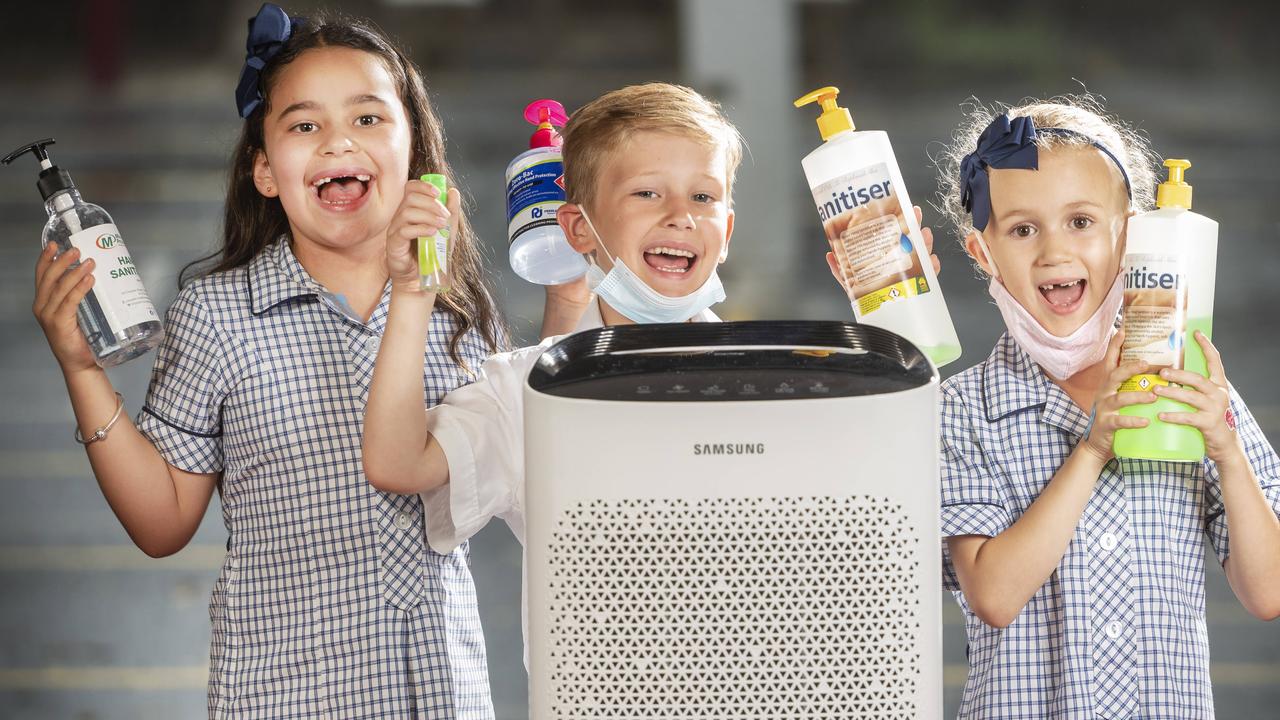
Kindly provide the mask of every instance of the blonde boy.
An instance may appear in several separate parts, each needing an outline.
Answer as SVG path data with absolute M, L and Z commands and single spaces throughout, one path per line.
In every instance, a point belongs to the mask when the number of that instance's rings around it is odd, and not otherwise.
M 582 287 L 549 292 L 545 328 L 587 328 L 639 322 L 717 321 L 708 306 L 725 298 L 715 270 L 725 260 L 733 227 L 732 181 L 742 155 L 740 135 L 711 102 L 686 87 L 656 83 L 628 87 L 606 94 L 575 112 L 564 132 L 567 202 L 557 214 L 570 245 L 590 258 L 592 270 L 582 283 L 596 292 L 596 298 L 581 303 L 573 299 Z M 523 503 L 524 469 L 522 386 L 538 356 L 556 339 L 489 358 L 475 383 L 448 394 L 441 404 L 422 413 L 421 351 L 432 303 L 406 298 L 399 313 L 394 297 L 366 408 L 363 447 L 364 468 L 371 485 L 388 492 L 423 494 L 428 540 L 436 552 L 450 552 L 496 516 L 504 519 L 522 543 L 524 538 Z M 402 260 L 408 250 L 388 245 L 388 262 L 395 282 L 396 268 L 416 272 Z

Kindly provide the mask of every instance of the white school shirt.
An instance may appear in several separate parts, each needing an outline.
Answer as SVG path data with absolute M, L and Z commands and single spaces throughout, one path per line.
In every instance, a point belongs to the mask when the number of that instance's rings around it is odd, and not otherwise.
M 476 382 L 449 392 L 439 404 L 427 410 L 427 428 L 441 446 L 449 465 L 449 483 L 422 495 L 428 540 L 435 551 L 448 554 L 496 517 L 503 519 L 523 546 L 525 541 L 524 504 L 524 461 L 523 387 L 540 354 L 567 335 L 549 337 L 540 344 L 490 356 L 483 366 Z M 579 332 L 604 326 L 598 303 L 592 302 L 574 332 Z M 720 322 L 719 318 L 708 309 L 694 316 L 691 322 Z

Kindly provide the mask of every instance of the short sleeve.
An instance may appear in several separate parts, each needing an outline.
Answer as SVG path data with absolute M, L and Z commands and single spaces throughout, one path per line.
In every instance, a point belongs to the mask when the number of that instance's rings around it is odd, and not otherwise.
M 503 518 L 519 540 L 524 541 L 523 497 L 524 477 L 523 385 L 539 354 L 555 339 L 549 339 L 540 345 L 492 356 L 484 364 L 475 382 L 448 393 L 440 404 L 427 411 L 427 429 L 440 445 L 448 462 L 449 480 L 446 485 L 423 494 L 428 540 L 436 552 L 447 553 L 477 532 L 493 517 Z
M 225 356 L 226 338 L 221 337 L 199 295 L 198 286 L 192 285 L 182 291 L 166 313 L 165 337 L 156 356 L 145 403 L 135 424 L 170 465 L 191 473 L 217 473 L 223 470 L 223 453 L 221 411 L 228 389 L 225 379 L 226 360 Z
M 1230 390 L 1230 407 L 1236 419 L 1238 434 L 1247 457 L 1266 499 L 1275 513 L 1280 517 L 1280 459 L 1242 399 L 1232 386 Z M 1225 563 L 1230 553 L 1227 524 L 1219 471 L 1215 463 L 1205 459 L 1205 525 L 1207 534 L 1221 563 Z
M 1014 523 L 1000 486 L 987 464 L 976 436 L 976 429 L 969 409 L 955 391 L 944 386 L 942 393 L 941 419 L 942 449 L 940 473 L 941 478 L 941 532 L 943 539 L 943 581 L 945 590 L 958 590 L 959 586 L 945 540 L 952 536 L 975 535 L 996 536 Z

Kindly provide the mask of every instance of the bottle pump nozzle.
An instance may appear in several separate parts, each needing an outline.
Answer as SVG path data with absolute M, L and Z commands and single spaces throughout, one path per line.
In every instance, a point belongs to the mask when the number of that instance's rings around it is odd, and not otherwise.
M 556 126 L 563 127 L 569 119 L 563 107 L 559 102 L 549 99 L 540 99 L 532 102 L 525 108 L 524 117 L 529 123 L 537 125 L 538 129 L 531 136 L 529 144 L 530 149 L 545 147 L 558 147 L 563 143 L 559 133 L 555 131 Z
M 837 97 L 840 91 L 837 87 L 827 86 L 809 93 L 795 101 L 794 105 L 798 108 L 817 101 L 824 112 L 816 120 L 824 142 L 837 134 L 855 129 L 850 112 L 837 104 Z
M 24 145 L 0 159 L 0 164 L 8 165 L 21 156 L 29 152 L 33 153 L 39 161 L 42 169 L 39 175 L 37 186 L 44 200 L 48 200 L 55 193 L 75 187 L 70 175 L 52 163 L 45 148 L 55 143 L 54 138 L 47 138 Z
M 53 165 L 49 160 L 45 147 L 56 143 L 53 138 L 46 138 L 23 146 L 6 155 L 0 162 L 6 166 L 22 155 L 28 152 L 32 152 L 40 160 L 42 168 L 46 169 Z
M 1162 164 L 1169 169 L 1169 178 L 1157 187 L 1156 208 L 1180 208 L 1189 210 L 1192 206 L 1192 186 L 1184 181 L 1184 172 L 1191 167 L 1191 163 L 1185 159 L 1168 159 Z

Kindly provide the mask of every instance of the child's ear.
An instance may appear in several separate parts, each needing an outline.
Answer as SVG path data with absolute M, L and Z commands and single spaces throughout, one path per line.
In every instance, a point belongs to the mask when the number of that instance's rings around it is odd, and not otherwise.
M 595 239 L 583 215 L 580 204 L 566 202 L 557 210 L 556 219 L 564 234 L 568 243 L 575 251 L 585 254 L 595 250 Z
M 265 197 L 279 197 L 279 189 L 276 185 L 267 159 L 264 151 L 259 150 L 255 157 L 253 171 L 253 178 L 256 189 Z
M 726 226 L 724 242 L 720 255 L 718 259 L 718 263 L 724 263 L 727 259 L 731 237 L 733 232 L 735 215 L 734 211 L 731 209 L 727 211 Z
M 978 264 L 983 271 L 989 276 L 995 277 L 994 265 L 986 252 L 986 246 L 980 232 L 975 228 L 965 238 L 964 245 L 967 252 Z

